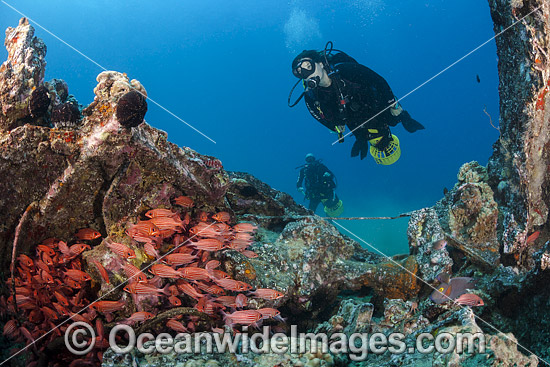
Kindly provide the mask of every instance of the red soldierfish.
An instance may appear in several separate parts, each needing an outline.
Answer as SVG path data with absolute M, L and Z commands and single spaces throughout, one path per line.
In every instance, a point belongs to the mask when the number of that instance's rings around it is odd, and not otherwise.
M 247 297 L 243 294 L 238 294 L 236 297 L 235 302 L 238 308 L 243 308 L 247 305 L 248 301 Z
M 113 243 L 106 242 L 106 245 L 116 254 L 124 258 L 128 259 L 132 258 L 136 258 L 136 255 L 134 251 L 125 245 L 124 244 L 112 242 Z
M 178 280 L 176 283 L 178 289 L 187 295 L 197 300 L 201 298 L 205 296 L 197 290 L 184 280 Z
M 138 223 L 131 226 L 127 231 L 128 234 L 132 237 L 137 234 L 149 236 L 157 236 L 159 233 L 159 228 L 155 226 L 156 225 L 149 221 L 139 221 Z
M 186 268 L 179 269 L 180 274 L 185 278 L 191 280 L 210 280 L 211 277 L 208 270 L 206 269 L 194 267 L 184 267 Z
M 22 254 L 17 257 L 17 258 L 21 263 L 28 267 L 32 267 L 34 263 L 33 264 L 33 260 L 29 257 L 26 255 Z M 46 253 L 45 251 L 44 253 Z
M 187 328 L 179 321 L 178 321 L 174 319 L 170 319 L 166 324 L 166 326 L 173 330 L 181 333 L 185 333 L 188 332 Z
M 206 239 L 202 239 L 196 242 L 192 242 L 189 244 L 199 250 L 206 251 L 218 251 L 224 248 L 224 244 L 223 242 L 213 238 L 210 238 Z
M 146 321 L 155 317 L 155 315 L 149 312 L 141 311 L 140 312 L 136 312 L 131 315 L 130 317 L 125 320 L 124 319 L 124 323 L 131 324 L 133 324 L 137 322 L 142 322 Z
M 96 311 L 104 313 L 107 312 L 112 312 L 121 310 L 127 305 L 123 302 L 117 301 L 96 301 L 90 305 L 90 309 L 91 308 Z
M 435 250 L 440 250 L 446 247 L 447 243 L 444 239 L 442 239 L 437 241 L 436 241 L 432 243 L 432 249 Z
M 160 255 L 159 254 L 155 247 L 152 243 L 145 243 L 143 246 L 145 253 L 150 257 L 155 258 L 159 258 Z
M 69 306 L 69 302 L 68 301 L 64 295 L 57 291 L 54 291 L 54 295 L 55 297 L 59 302 L 61 304 L 64 306 Z
M 64 256 L 70 256 L 71 254 L 70 249 L 65 242 L 61 241 L 58 242 L 58 247 L 61 252 Z
M 243 223 L 239 223 L 234 226 L 233 228 L 235 232 L 246 232 L 251 233 L 255 231 L 258 227 L 250 223 L 244 222 Z
M 231 279 L 214 279 L 214 280 L 218 285 L 227 290 L 234 291 L 240 291 L 238 292 L 245 291 L 247 288 L 246 283 Z
M 154 224 L 159 230 L 159 231 L 170 230 L 174 230 L 183 229 L 183 226 L 184 227 L 182 222 L 179 218 L 175 217 L 155 217 L 151 219 L 150 218 L 149 222 Z
M 149 218 L 162 217 L 172 217 L 177 215 L 177 213 L 170 211 L 172 210 L 159 208 L 160 209 L 152 209 L 146 212 L 145 216 Z
M 153 274 L 158 276 L 162 278 L 170 278 L 175 279 L 180 278 L 183 276 L 182 275 L 179 271 L 174 269 L 169 266 L 162 264 L 155 264 L 150 267 L 149 271 Z
M 129 263 L 126 263 L 122 265 L 125 273 L 128 278 L 138 282 L 147 282 L 147 276 L 139 269 L 133 265 Z
M 241 311 L 236 311 L 231 314 L 224 314 L 224 319 L 226 323 L 232 326 L 236 324 L 247 325 L 255 324 L 258 321 L 262 319 L 262 314 L 255 310 L 245 310 Z
M 248 258 L 257 258 L 258 256 L 258 254 L 250 250 L 242 250 L 241 253 Z
M 192 262 L 196 259 L 196 256 L 194 255 L 183 253 L 172 253 L 165 256 L 164 256 L 163 260 L 169 264 L 175 266 L 183 265 L 188 264 Z
M 78 243 L 73 245 L 69 248 L 71 256 L 72 255 L 77 255 L 81 254 L 84 250 L 89 250 L 91 247 L 89 245 L 85 244 L 80 244 Z
M 478 306 L 483 306 L 484 304 L 483 300 L 478 296 L 474 294 L 471 294 L 467 293 L 462 295 L 455 300 L 455 304 L 456 303 L 460 305 L 464 305 L 473 307 Z
M 540 235 L 540 231 L 537 231 L 533 233 L 527 238 L 526 243 L 527 244 L 533 243 L 539 236 Z
M 252 244 L 252 242 L 248 240 L 239 239 L 235 239 L 230 242 L 228 247 L 234 250 L 239 251 L 245 250 L 247 248 Z
M 107 271 L 106 270 L 97 260 L 93 259 L 91 259 L 91 261 L 96 267 L 103 280 L 108 284 L 110 283 L 110 282 Z
M 285 295 L 284 294 L 275 290 L 271 289 L 265 289 L 259 288 L 261 289 L 256 289 L 255 291 L 250 293 L 250 295 L 267 300 L 275 300 L 283 297 Z
M 177 297 L 173 295 L 171 296 L 169 296 L 168 299 L 171 305 L 177 307 L 177 306 L 181 306 L 181 300 Z
M 229 279 L 230 277 L 228 274 L 220 270 L 215 269 L 208 272 L 216 279 Z
M 275 318 L 279 318 L 281 312 L 276 309 L 272 308 L 262 308 L 256 310 L 262 314 L 262 319 Z
M 85 272 L 79 270 L 73 269 L 69 269 L 65 271 L 65 275 L 74 280 L 78 282 L 87 281 L 91 280 L 92 278 Z
M 153 295 L 167 295 L 168 292 L 163 289 L 157 288 L 153 286 L 141 283 L 132 283 L 130 284 L 129 284 L 124 287 L 124 291 L 125 291 L 132 294 Z
M 186 208 L 190 208 L 193 207 L 194 203 L 192 199 L 190 197 L 186 196 L 180 196 L 173 199 L 175 204 Z
M 225 291 L 220 287 L 214 284 L 209 285 L 201 282 L 197 282 L 196 284 L 198 288 L 210 294 L 216 295 L 220 295 L 225 294 Z
M 101 233 L 90 228 L 83 228 L 78 231 L 75 235 L 78 239 L 83 240 L 93 240 L 98 238 L 101 237 Z
M 219 222 L 228 222 L 231 218 L 229 213 L 225 212 L 221 211 L 223 212 L 219 212 L 213 215 L 212 216 L 213 219 Z
M 50 256 L 52 257 L 55 256 L 55 251 L 49 247 L 44 245 L 37 245 L 37 250 L 40 252 L 45 252 Z
M 236 232 L 234 236 L 235 239 L 248 241 L 252 242 L 253 238 L 253 235 L 249 233 L 245 232 Z
M 19 335 L 18 330 L 17 323 L 15 319 L 11 319 L 4 325 L 3 334 L 5 336 L 12 338 L 14 338 Z

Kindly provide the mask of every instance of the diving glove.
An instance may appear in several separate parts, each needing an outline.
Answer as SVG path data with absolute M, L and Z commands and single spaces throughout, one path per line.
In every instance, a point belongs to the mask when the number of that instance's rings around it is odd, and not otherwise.
M 395 102 L 395 103 L 390 109 L 391 114 L 395 117 L 399 116 L 403 110 L 401 106 L 398 102 Z
M 335 130 L 338 136 L 338 141 L 339 143 L 343 143 L 344 141 L 344 134 L 346 125 L 337 125 L 339 126 L 335 126 Z

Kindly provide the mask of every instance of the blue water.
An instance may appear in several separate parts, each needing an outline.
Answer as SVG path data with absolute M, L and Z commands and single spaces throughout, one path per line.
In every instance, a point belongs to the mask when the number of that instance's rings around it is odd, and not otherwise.
M 486 165 L 498 134 L 483 111 L 485 106 L 494 121 L 498 121 L 498 82 L 496 48 L 492 41 L 403 100 L 401 105 L 427 129 L 410 135 L 400 125 L 392 130 L 401 140 L 402 158 L 393 166 L 377 166 L 371 158 L 349 158 L 353 137 L 349 137 L 343 144 L 331 145 L 336 137 L 310 116 L 302 102 L 293 109 L 287 108 L 287 96 L 295 80 L 290 69 L 291 60 L 303 49 L 322 49 L 328 40 L 386 78 L 397 98 L 405 95 L 494 35 L 487 3 L 479 0 L 443 1 L 374 0 L 370 1 L 244 1 L 240 0 L 136 2 L 90 1 L 86 2 L 14 0 L 8 3 L 107 69 L 124 72 L 144 85 L 150 97 L 216 141 L 212 143 L 151 103 L 146 118 L 148 123 L 167 132 L 171 142 L 220 158 L 226 169 L 250 172 L 275 188 L 292 194 L 298 202 L 304 203 L 295 186 L 298 166 L 309 151 L 322 159 L 338 178 L 337 192 L 345 204 L 344 216 L 392 216 L 431 205 L 441 198 L 443 187 L 452 188 L 461 163 L 476 160 Z M 59 78 L 66 80 L 72 93 L 84 106 L 91 102 L 100 68 L 34 24 L 37 34 L 48 46 L 46 79 Z M 339 222 L 373 246 L 388 254 L 407 252 L 406 219 L 389 221 Z M 0 27 L 16 26 L 21 16 L 0 1 Z M 4 48 L 0 53 L 0 59 L 5 61 L 7 54 Z

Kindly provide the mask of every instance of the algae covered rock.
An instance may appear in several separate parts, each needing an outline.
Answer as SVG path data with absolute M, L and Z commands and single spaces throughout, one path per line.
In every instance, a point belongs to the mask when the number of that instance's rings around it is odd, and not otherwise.
M 493 191 L 487 183 L 487 170 L 476 162 L 470 162 L 462 166 L 458 175 L 459 181 L 447 195 L 435 205 L 441 226 L 450 242 L 451 245 L 458 248 L 463 252 L 473 261 L 479 264 L 492 267 L 497 266 L 500 260 L 499 248 L 500 246 L 497 237 L 497 223 L 499 215 L 499 208 L 493 197 Z
M 44 77 L 46 61 L 45 62 L 46 46 L 42 40 L 34 36 L 34 29 L 26 18 L 22 18 L 16 28 L 9 27 L 6 31 L 5 45 L 8 52 L 8 58 L 0 67 L 0 130 L 8 131 L 26 123 L 26 117 L 34 113 L 36 117 L 41 117 L 49 107 L 49 96 L 46 89 L 42 86 Z M 34 93 L 35 98 L 31 101 L 30 97 Z
M 435 245 L 438 241 L 445 241 L 446 236 L 444 231 L 439 222 L 439 218 L 435 210 L 431 208 L 425 208 L 412 213 L 409 222 L 407 233 L 410 251 L 415 256 L 419 269 L 419 274 L 425 282 L 433 282 L 439 273 L 446 272 L 450 273 L 453 262 L 449 255 L 446 245 L 438 249 Z

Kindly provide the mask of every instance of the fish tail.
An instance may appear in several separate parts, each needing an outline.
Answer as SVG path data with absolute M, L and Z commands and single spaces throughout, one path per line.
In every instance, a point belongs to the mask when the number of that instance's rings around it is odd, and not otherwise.
M 170 293 L 169 288 L 170 284 L 168 284 L 164 286 L 161 290 L 161 292 L 165 295 L 169 296 L 171 295 L 171 291 Z

